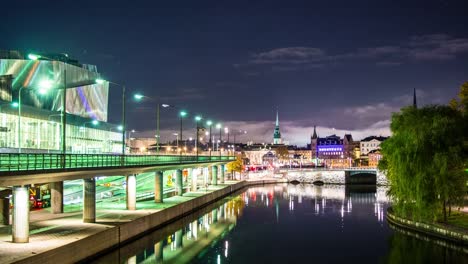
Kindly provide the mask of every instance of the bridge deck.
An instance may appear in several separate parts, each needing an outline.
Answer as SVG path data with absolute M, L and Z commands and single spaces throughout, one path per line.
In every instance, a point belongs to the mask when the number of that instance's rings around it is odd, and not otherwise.
M 104 154 L 54 154 L 42 153 L 36 154 L 0 153 L 0 175 L 10 175 L 22 172 L 55 171 L 65 171 L 83 169 L 118 168 L 165 165 L 170 164 L 187 164 L 217 162 L 230 161 L 236 160 L 234 156 L 211 156 L 179 155 L 126 155 Z

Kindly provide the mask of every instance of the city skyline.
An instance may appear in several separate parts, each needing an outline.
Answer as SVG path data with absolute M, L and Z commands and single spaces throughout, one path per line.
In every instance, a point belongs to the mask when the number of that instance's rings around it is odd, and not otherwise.
M 85 2 L 70 8 L 67 3 L 53 3 L 29 4 L 27 9 L 19 3 L 9 3 L 5 21 L 0 28 L 2 49 L 66 53 L 84 63 L 96 64 L 105 79 L 126 84 L 128 91 L 141 93 L 187 109 L 191 121 L 196 114 L 221 122 L 228 127 L 237 127 L 248 131 L 248 140 L 272 142 L 276 106 L 279 110 L 282 138 L 292 144 L 306 145 L 316 124 L 321 135 L 350 133 L 357 139 L 372 135 L 388 136 L 390 114 L 411 103 L 413 89 L 417 90 L 419 105 L 445 103 L 456 95 L 460 85 L 466 80 L 468 46 L 467 19 L 463 11 L 467 9 L 464 1 L 426 1 L 423 7 L 403 2 L 385 1 L 377 3 L 370 1 L 357 1 L 336 6 L 298 1 L 285 3 L 273 2 L 237 2 L 231 5 L 208 1 L 204 3 L 166 3 L 162 4 L 138 3 L 130 6 L 117 2 L 110 4 Z M 140 131 L 139 136 L 154 136 L 155 103 L 150 101 L 138 104 L 128 103 L 128 128 Z M 179 128 L 176 110 L 164 110 L 161 117 L 161 134 L 166 141 Z M 110 86 L 109 121 L 116 124 L 120 122 L 120 88 Z M 184 124 L 184 135 L 194 134 L 194 123 L 187 120 Z M 88 16 L 81 16 L 85 10 Z

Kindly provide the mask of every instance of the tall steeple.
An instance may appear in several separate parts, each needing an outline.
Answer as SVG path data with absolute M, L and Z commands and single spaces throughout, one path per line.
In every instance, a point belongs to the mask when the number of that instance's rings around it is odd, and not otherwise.
M 417 103 L 416 94 L 416 90 L 414 87 L 413 98 L 413 107 L 416 108 L 417 108 Z
M 278 127 L 279 127 L 279 121 L 278 112 L 278 108 L 277 110 L 276 117 L 276 121 L 275 126 Z
M 318 137 L 316 131 L 316 127 L 314 124 L 314 129 L 312 139 L 316 139 Z
M 280 130 L 279 125 L 279 120 L 278 109 L 276 115 L 276 120 L 274 133 L 273 138 L 273 144 L 282 144 L 282 142 Z

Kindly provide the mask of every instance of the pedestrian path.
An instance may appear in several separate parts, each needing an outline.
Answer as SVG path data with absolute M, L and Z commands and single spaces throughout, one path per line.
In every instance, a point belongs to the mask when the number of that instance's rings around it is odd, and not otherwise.
M 0 226 L 0 263 L 12 263 L 67 244 L 87 237 L 110 228 L 165 209 L 201 196 L 208 194 L 236 183 L 238 181 L 226 181 L 225 183 L 201 189 L 195 192 L 188 192 L 181 196 L 175 196 L 164 199 L 164 203 L 156 203 L 152 200 L 137 202 L 137 210 L 133 211 L 126 210 L 126 201 L 103 202 L 96 205 L 96 223 L 83 223 L 82 218 L 82 212 L 78 206 L 64 208 L 65 213 L 59 214 L 54 214 L 50 213 L 50 208 L 30 212 L 30 243 L 12 243 L 11 230 L 11 226 Z

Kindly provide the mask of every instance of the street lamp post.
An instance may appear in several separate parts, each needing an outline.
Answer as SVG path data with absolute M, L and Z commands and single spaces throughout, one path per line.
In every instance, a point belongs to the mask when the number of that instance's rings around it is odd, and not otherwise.
M 185 111 L 180 111 L 179 115 L 180 117 L 180 141 L 182 145 L 183 139 L 183 119 L 186 115 L 187 117 L 187 112 Z
M 201 116 L 197 116 L 195 117 L 196 125 L 196 139 L 195 143 L 196 153 L 197 160 L 198 162 L 198 157 L 199 149 L 198 145 L 199 139 L 199 123 L 202 119 Z
M 233 136 L 234 137 L 233 148 L 233 149 L 235 153 L 236 143 L 236 134 L 234 131 Z M 239 130 L 238 132 L 242 133 L 238 135 L 246 134 L 248 132 L 244 130 L 245 131 Z
M 109 81 L 107 81 L 109 84 L 114 84 L 112 85 L 120 86 L 122 89 L 122 118 L 121 116 L 122 122 L 122 155 L 125 155 L 126 144 L 125 140 L 126 128 L 126 90 L 125 85 Z M 97 79 L 96 82 L 96 83 L 101 84 L 105 82 L 106 82 L 106 80 L 101 79 Z
M 166 104 L 161 104 L 159 100 L 159 98 L 154 99 L 151 97 L 143 95 L 138 93 L 139 94 L 135 94 L 134 97 L 136 100 L 140 100 L 144 98 L 147 98 L 151 100 L 156 100 L 157 104 L 156 113 L 156 136 L 155 134 L 156 140 L 156 151 L 159 155 L 160 143 L 160 106 L 162 106 L 164 108 L 170 107 L 170 105 Z
M 212 133 L 212 121 L 210 120 L 208 120 L 206 124 L 208 125 L 210 129 L 209 134 L 209 145 L 207 146 L 210 146 L 210 144 L 213 149 Z
M 220 147 L 222 144 L 222 138 L 221 127 L 222 127 L 220 123 L 219 122 L 216 126 L 217 129 L 218 127 L 219 131 L 219 144 L 217 146 L 217 150 L 220 151 Z

